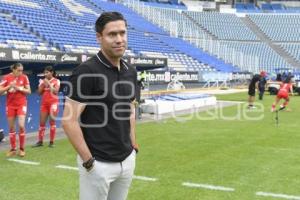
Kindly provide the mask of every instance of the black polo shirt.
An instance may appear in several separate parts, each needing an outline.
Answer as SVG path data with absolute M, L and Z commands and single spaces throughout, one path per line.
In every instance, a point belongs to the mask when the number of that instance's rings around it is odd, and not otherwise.
M 122 60 L 120 70 L 111 64 L 100 51 L 99 53 L 80 65 L 74 69 L 70 78 L 70 82 L 72 86 L 70 93 L 70 98 L 76 101 L 87 104 L 85 109 L 80 116 L 80 125 L 86 142 L 92 154 L 97 160 L 101 161 L 122 162 L 133 150 L 130 137 L 130 104 L 135 98 L 136 93 L 137 75 L 136 70 Z
M 249 88 L 254 88 L 255 90 L 256 82 L 258 82 L 259 81 L 261 76 L 259 74 L 255 74 L 252 78 L 249 85 Z

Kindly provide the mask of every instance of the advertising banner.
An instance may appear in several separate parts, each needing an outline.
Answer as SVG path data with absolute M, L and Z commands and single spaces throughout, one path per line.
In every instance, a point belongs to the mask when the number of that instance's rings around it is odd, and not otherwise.
M 92 54 L 87 54 L 67 53 L 61 52 L 39 51 L 35 51 L 27 50 L 0 48 L 0 60 L 6 61 L 25 62 L 29 62 L 37 63 L 35 62 L 45 63 L 62 64 L 66 63 L 66 64 L 70 63 L 79 64 L 87 60 L 93 56 Z M 154 68 L 165 67 L 167 66 L 167 58 L 160 58 L 138 57 L 124 57 L 124 60 L 133 66 L 137 66 L 141 68 L 154 67 Z
M 168 83 L 174 80 L 178 80 L 184 83 L 195 83 L 199 82 L 199 79 L 198 72 L 179 72 L 161 71 L 148 71 L 146 74 L 146 81 L 148 81 L 151 83 Z

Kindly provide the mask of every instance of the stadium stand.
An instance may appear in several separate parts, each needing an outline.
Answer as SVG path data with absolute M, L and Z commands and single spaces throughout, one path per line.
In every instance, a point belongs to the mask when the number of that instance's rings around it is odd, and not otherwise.
M 286 13 L 300 13 L 300 7 L 290 7 L 286 6 L 286 11 L 285 9 Z
M 178 38 L 165 36 L 162 35 L 158 36 L 159 35 L 155 36 L 158 37 L 161 41 L 165 41 L 171 45 L 178 47 L 182 52 L 186 52 L 187 54 L 192 56 L 194 58 L 199 62 L 200 66 L 198 65 L 194 66 L 196 67 L 200 70 L 202 69 L 205 71 L 215 71 L 215 69 L 225 72 L 239 71 L 239 69 L 235 68 L 231 65 L 227 64 L 223 61 L 218 59 L 216 59 L 216 57 L 210 55 L 198 48 L 185 41 Z M 207 70 L 207 66 L 203 68 L 207 62 L 209 66 L 213 66 L 216 68 L 214 69 Z M 205 64 L 201 64 L 200 62 L 204 63 Z
M 233 63 L 237 63 L 243 70 L 247 71 L 248 68 L 253 69 L 250 71 L 258 71 L 257 68 L 259 68 L 262 70 L 270 72 L 274 71 L 282 66 L 292 69 L 292 67 L 286 62 L 273 50 L 266 44 L 259 42 L 247 42 L 227 41 L 220 41 L 221 45 L 225 46 L 229 49 L 233 49 L 237 56 L 228 56 L 224 58 L 227 62 Z M 238 56 L 238 60 L 234 59 Z
M 295 42 L 299 41 L 300 36 L 300 32 L 298 31 L 300 27 L 300 15 L 294 14 L 258 14 L 260 15 L 254 14 L 249 14 L 249 18 L 269 37 L 272 41 L 278 41 L 285 42 L 283 41 Z
M 41 38 L 43 42 L 47 42 L 49 46 L 55 47 L 62 51 L 68 51 L 67 45 L 75 47 L 76 46 L 82 46 L 97 47 L 95 39 L 94 34 L 82 25 L 71 22 L 68 17 L 64 15 L 53 7 L 49 6 L 50 5 L 43 1 L 34 1 L 40 7 L 22 6 L 18 4 L 2 3 L 0 5 L 0 9 L 1 9 L 11 15 L 13 20 L 17 22 L 26 29 L 27 28 L 30 30 L 31 34 Z M 16 39 L 20 40 L 24 37 L 22 35 L 18 35 Z M 13 29 L 12 32 L 16 32 Z M 37 42 L 35 38 L 34 42 Z
M 244 24 L 242 22 L 235 14 L 229 14 L 214 12 L 198 12 L 186 11 L 185 13 L 192 18 L 204 28 L 219 39 L 226 40 L 258 40 L 258 39 L 254 33 Z
M 253 4 L 249 3 L 236 3 L 234 6 L 235 9 L 236 7 L 237 12 L 246 13 L 261 13 L 262 11 L 262 10 Z
M 51 6 L 57 10 L 62 12 L 73 20 L 84 26 L 93 26 L 94 22 L 97 17 L 97 16 L 102 12 L 92 7 L 88 1 L 78 0 L 76 2 L 72 2 L 67 0 L 63 0 L 59 1 L 55 0 L 49 0 L 48 2 Z
M 259 39 L 240 19 L 240 18 L 233 14 L 226 14 L 214 12 L 199 12 L 183 11 L 171 9 L 166 9 L 154 7 L 150 7 L 142 4 L 133 4 L 131 0 L 127 5 L 135 10 L 149 20 L 163 28 L 172 35 L 182 38 L 197 47 L 223 60 L 227 63 L 230 63 L 244 70 L 247 70 L 247 66 L 250 62 L 258 66 L 252 68 L 248 67 L 248 70 L 263 68 L 271 70 L 276 69 L 278 65 L 282 65 L 291 69 L 291 66 L 280 56 L 269 47 L 266 49 L 266 44 Z M 243 52 L 244 48 L 236 48 L 232 46 L 224 44 L 223 40 L 226 40 L 234 42 L 240 41 L 259 42 L 259 49 L 256 51 L 245 51 Z M 241 63 L 240 58 L 233 58 L 242 53 L 246 59 Z M 250 49 L 257 44 L 252 45 L 244 42 L 243 47 L 248 45 Z M 264 54 L 267 54 L 270 58 L 267 62 Z M 214 67 L 222 72 L 223 68 Z M 172 23 L 169 23 L 169 19 L 172 19 Z M 207 62 L 212 66 L 211 62 Z
M 166 3 L 153 2 L 149 2 L 145 1 L 145 5 L 148 5 L 154 7 L 166 8 L 175 9 L 185 10 L 187 9 L 185 5 L 172 4 Z
M 282 3 L 262 3 L 258 6 L 253 5 L 255 4 L 247 3 L 236 3 L 234 6 L 235 9 L 236 7 L 237 12 L 242 13 L 300 13 L 300 8 L 298 7 L 293 7 L 286 5 L 285 5 Z
M 286 51 L 294 58 L 299 61 L 300 61 L 300 43 L 281 43 L 281 45 L 280 43 L 281 47 L 285 49 L 285 51 Z
M 27 32 L 26 31 L 10 21 L 6 18 L 4 16 L 0 16 L 0 26 L 1 36 L 0 41 L 2 49 L 3 48 L 21 48 L 30 49 L 36 44 L 42 43 L 42 40 L 39 39 L 33 35 Z M 12 31 L 7 31 L 10 30 Z
M 127 4 L 127 5 L 152 22 L 163 28 L 166 32 L 175 37 L 170 37 L 166 35 L 155 34 L 154 37 L 159 38 L 161 42 L 167 43 L 171 46 L 175 46 L 181 53 L 185 53 L 193 58 L 199 62 L 205 64 L 200 64 L 200 66 L 196 66 L 196 69 L 203 69 L 203 66 L 210 66 L 214 68 L 209 71 L 217 70 L 226 72 L 231 71 L 238 71 L 239 69 L 235 67 L 230 64 L 226 64 L 223 60 L 218 59 L 215 57 L 210 55 L 204 51 L 200 48 L 197 48 L 197 45 L 205 46 L 206 45 L 199 40 L 208 41 L 209 38 L 212 38 L 212 35 L 204 30 L 187 17 L 180 12 L 174 9 L 167 9 L 142 5 L 143 8 L 137 7 L 133 4 Z M 172 21 L 170 24 L 170 20 Z

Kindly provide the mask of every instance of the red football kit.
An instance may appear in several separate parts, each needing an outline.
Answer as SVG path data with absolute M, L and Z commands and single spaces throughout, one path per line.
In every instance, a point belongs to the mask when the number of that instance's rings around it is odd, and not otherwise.
M 58 91 L 60 87 L 60 81 L 55 78 L 50 79 L 48 84 L 45 83 L 44 80 L 40 80 L 40 82 L 39 87 L 43 87 L 42 93 L 42 97 L 40 111 L 46 113 L 47 113 L 53 117 L 57 116 L 58 112 L 58 107 L 59 99 L 57 94 L 52 92 L 50 87 L 49 84 L 50 84 L 52 88 L 54 88 Z M 55 137 L 56 133 L 56 128 L 55 119 L 50 118 L 52 119 L 49 120 L 50 126 L 50 144 L 53 144 L 54 142 Z M 38 136 L 38 142 L 43 143 L 45 132 L 46 129 L 45 124 L 40 123 L 39 131 Z
M 21 115 L 26 115 L 27 111 L 27 101 L 26 94 L 25 94 L 21 91 L 14 89 L 16 88 L 12 88 L 7 91 L 6 111 L 7 117 L 15 117 Z M 25 86 L 29 87 L 29 81 L 27 75 L 23 74 L 17 77 L 10 73 L 4 77 L 0 83 L 1 87 L 5 87 L 13 83 L 14 83 L 16 87 L 20 88 L 22 90 Z
M 59 100 L 58 95 L 50 91 L 50 86 L 44 83 L 44 80 L 40 80 L 40 82 L 39 86 L 44 87 L 43 90 L 42 94 L 41 107 L 41 112 L 45 112 L 49 114 L 57 115 L 58 111 L 58 106 Z M 58 79 L 54 78 L 50 79 L 52 80 L 49 80 L 50 85 L 56 89 L 59 90 L 60 85 L 60 81 Z
M 12 87 L 7 91 L 6 112 L 8 118 L 13 117 L 21 116 L 25 116 L 27 112 L 27 100 L 26 95 L 22 91 L 25 87 L 29 88 L 30 86 L 29 81 L 27 75 L 23 74 L 19 76 L 15 76 L 11 73 L 4 77 L 0 83 L 1 87 L 6 87 L 9 85 L 14 84 L 16 88 Z M 12 129 L 10 129 L 9 132 L 10 143 L 11 147 L 11 151 L 15 151 L 16 149 L 16 132 Z M 19 136 L 20 150 L 24 151 L 25 143 L 25 130 L 24 128 L 20 128 L 19 132 Z M 15 89 L 18 88 L 20 89 Z
M 281 87 L 279 91 L 278 92 L 277 97 L 281 99 L 284 98 L 282 99 L 287 99 L 289 95 L 290 89 L 292 85 L 291 83 L 283 83 L 285 84 L 281 85 Z

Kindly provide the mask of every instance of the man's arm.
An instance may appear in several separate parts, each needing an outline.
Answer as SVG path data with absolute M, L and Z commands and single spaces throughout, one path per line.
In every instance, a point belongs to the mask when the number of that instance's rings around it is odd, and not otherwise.
M 135 126 L 136 122 L 135 121 L 135 101 L 131 103 L 130 106 L 131 111 L 130 118 L 130 136 L 133 147 L 137 152 L 138 150 L 138 145 L 136 141 Z
M 260 88 L 258 88 L 259 82 L 258 80 L 255 84 L 255 88 L 258 89 Z
M 85 141 L 79 124 L 78 119 L 85 108 L 86 105 L 82 103 L 73 100 L 69 98 L 66 98 L 62 121 L 62 126 L 70 142 L 73 146 L 74 148 L 80 156 L 84 163 L 93 157 Z

